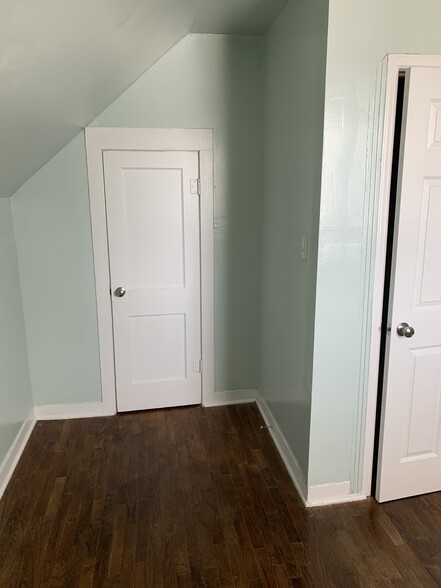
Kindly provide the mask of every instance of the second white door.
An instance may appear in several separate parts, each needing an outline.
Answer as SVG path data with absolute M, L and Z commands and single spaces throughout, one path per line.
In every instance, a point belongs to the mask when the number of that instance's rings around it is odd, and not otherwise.
M 391 288 L 392 294 L 389 315 L 390 332 L 387 349 L 384 399 L 383 403 L 377 488 L 377 500 L 384 501 L 441 490 L 441 213 L 441 69 L 429 68 L 411 68 L 406 84 L 404 134 L 400 170 L 400 183 L 394 258 Z
M 111 291 L 113 317 L 114 343 L 118 411 L 126 411 L 195 404 L 201 403 L 201 317 L 200 290 L 200 220 L 198 187 L 199 165 L 198 152 L 108 151 L 103 156 L 109 244 Z

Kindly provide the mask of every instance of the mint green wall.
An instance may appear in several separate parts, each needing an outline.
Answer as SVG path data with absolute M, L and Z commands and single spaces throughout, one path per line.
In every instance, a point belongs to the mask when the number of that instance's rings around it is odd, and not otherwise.
M 0 291 L 0 466 L 3 461 L 23 422 L 33 406 L 29 374 L 22 305 L 15 244 L 14 231 L 10 199 L 0 199 L 0 273 L 2 284 Z
M 83 137 L 81 133 L 16 192 L 13 198 L 13 209 L 22 292 L 32 389 L 35 404 L 75 403 L 101 400 L 96 312 L 85 153 Z
M 204 35 L 190 35 L 177 45 L 95 120 L 93 125 L 116 126 L 214 128 L 215 144 L 215 345 L 216 390 L 227 390 L 257 387 L 259 258 L 261 183 L 261 167 L 260 38 Z M 98 401 L 100 397 L 98 345 L 85 151 L 82 132 L 25 184 L 13 197 L 14 214 L 33 391 L 36 405 Z
M 441 37 L 440 33 L 441 5 L 438 0 L 423 0 L 417 3 L 410 0 L 371 1 L 353 0 L 330 0 L 325 116 L 325 130 L 317 294 L 309 482 L 313 484 L 351 480 L 355 492 L 360 488 L 360 451 L 363 447 L 364 411 L 366 392 L 366 374 L 363 368 L 366 318 L 370 289 L 370 256 L 368 245 L 373 229 L 370 212 L 371 204 L 365 195 L 369 112 L 371 107 L 377 67 L 387 53 L 428 53 L 441 54 Z
M 95 120 L 91 126 L 204 128 L 214 128 L 215 241 L 215 390 L 231 390 L 256 387 L 258 367 L 258 302 L 262 144 L 261 135 L 261 41 L 258 37 L 211 35 L 189 35 L 167 54 Z
M 308 465 L 315 289 L 323 127 L 327 16 L 327 1 L 296 0 L 289 2 L 266 35 L 264 47 L 264 92 L 265 122 L 264 143 L 265 147 L 264 164 L 265 174 L 263 208 L 262 277 L 260 383 L 262 393 L 279 424 L 306 478 Z M 309 239 L 309 254 L 307 262 L 301 260 L 301 237 Z

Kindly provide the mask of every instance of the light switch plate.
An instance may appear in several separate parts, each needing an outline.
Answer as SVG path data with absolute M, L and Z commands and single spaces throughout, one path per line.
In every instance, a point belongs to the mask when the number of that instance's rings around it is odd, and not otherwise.
M 308 251 L 308 240 L 304 237 L 303 236 L 301 243 L 301 258 L 303 261 L 307 261 Z

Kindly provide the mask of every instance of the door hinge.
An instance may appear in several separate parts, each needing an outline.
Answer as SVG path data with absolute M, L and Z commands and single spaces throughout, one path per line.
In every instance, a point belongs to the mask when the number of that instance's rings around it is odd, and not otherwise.
M 202 360 L 195 360 L 193 363 L 193 372 L 202 374 L 203 372 L 203 364 Z
M 198 179 L 194 179 L 190 180 L 190 193 L 200 195 L 201 193 L 201 183 L 199 177 Z

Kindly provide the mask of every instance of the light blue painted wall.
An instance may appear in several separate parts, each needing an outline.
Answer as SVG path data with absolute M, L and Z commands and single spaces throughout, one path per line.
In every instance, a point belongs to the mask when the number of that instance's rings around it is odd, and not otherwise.
M 16 436 L 22 424 L 33 406 L 29 374 L 20 286 L 17 261 L 11 205 L 11 199 L 0 199 L 0 274 L 2 281 L 2 286 L 0 290 L 0 464 L 2 463 Z
M 441 5 L 438 0 L 423 0 L 417 4 L 410 0 L 371 1 L 353 0 L 330 0 L 326 87 L 325 126 L 315 339 L 309 482 L 313 484 L 351 480 L 355 491 L 359 488 L 359 464 L 364 428 L 364 411 L 366 384 L 363 368 L 363 351 L 364 297 L 369 295 L 369 274 L 364 274 L 370 259 L 366 246 L 373 227 L 369 219 L 367 201 L 365 194 L 369 111 L 371 107 L 377 67 L 387 53 L 426 53 L 441 54 L 441 38 L 440 33 Z
M 13 198 L 13 208 L 31 379 L 35 405 L 46 404 L 91 402 L 101 400 L 97 325 L 85 152 L 83 134 L 80 134 L 16 192 Z
M 266 35 L 264 47 L 264 95 L 265 99 L 264 166 L 265 173 L 263 207 L 261 335 L 261 391 L 291 447 L 306 478 L 308 466 L 316 270 L 323 128 L 327 16 L 327 1 L 296 0 L 288 3 Z M 301 260 L 301 237 L 309 239 L 309 257 L 307 262 Z
M 258 37 L 211 35 L 188 35 L 96 119 L 91 126 L 214 128 L 215 238 L 215 390 L 231 390 L 257 387 L 259 323 L 259 261 L 262 152 L 261 91 L 261 41 Z
M 257 383 L 259 260 L 262 148 L 260 46 L 260 38 L 205 35 L 191 35 L 177 45 L 95 120 L 94 125 L 117 126 L 214 128 L 215 142 L 215 268 L 215 359 L 217 391 L 256 387 Z M 91 402 L 100 399 L 98 344 L 85 152 L 82 133 L 23 186 L 13 197 L 13 204 L 34 399 L 36 404 Z

